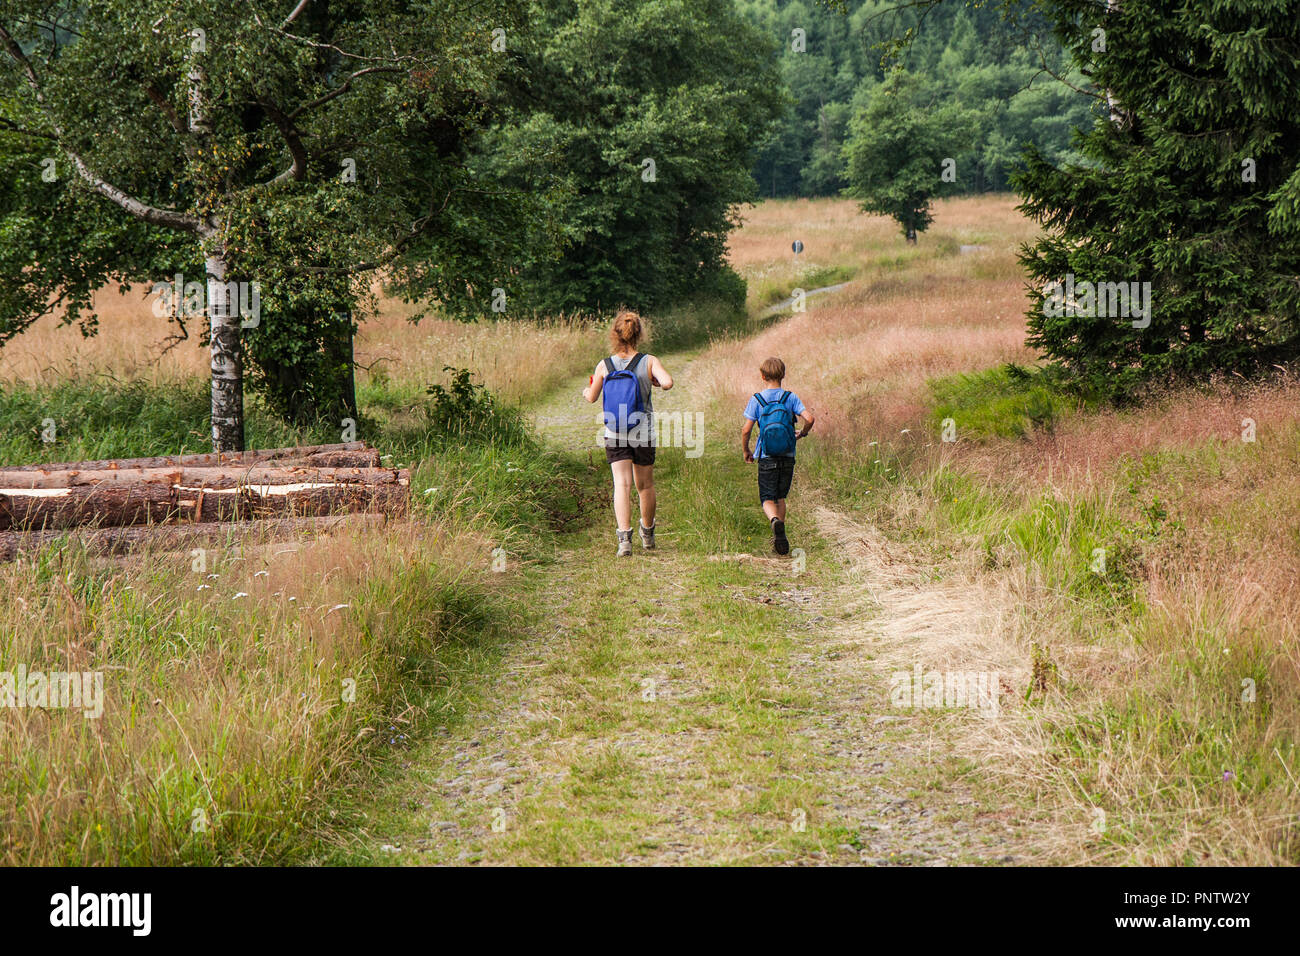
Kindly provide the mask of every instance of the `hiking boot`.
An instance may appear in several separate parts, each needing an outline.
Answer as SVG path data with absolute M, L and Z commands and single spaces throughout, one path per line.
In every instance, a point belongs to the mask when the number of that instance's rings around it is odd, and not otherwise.
M 639 525 L 640 535 L 644 550 L 653 550 L 655 547 L 655 525 L 648 528 L 643 525 Z
M 790 550 L 789 542 L 786 536 L 784 522 L 778 519 L 772 520 L 773 540 L 773 550 L 779 555 L 787 555 Z
M 617 531 L 618 543 L 617 557 L 629 557 L 633 554 L 631 540 L 632 536 L 632 532 L 630 528 L 626 531 Z

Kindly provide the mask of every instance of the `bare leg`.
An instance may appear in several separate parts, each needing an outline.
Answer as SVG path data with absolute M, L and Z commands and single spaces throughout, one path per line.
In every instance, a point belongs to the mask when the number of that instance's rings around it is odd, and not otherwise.
M 786 508 L 786 502 L 784 498 L 776 501 L 767 501 L 763 502 L 764 513 L 769 517 L 773 535 L 773 547 L 777 554 L 784 555 L 789 554 L 789 542 L 785 532 L 784 523 Z
M 655 523 L 656 503 L 656 494 L 653 475 L 653 465 L 644 466 L 634 465 L 633 470 L 634 483 L 638 493 L 641 525 L 647 528 L 653 528 Z
M 611 467 L 613 479 L 613 503 L 617 526 L 619 531 L 630 531 L 632 527 L 631 510 L 631 490 L 633 483 L 633 463 L 629 460 L 622 460 L 611 463 Z

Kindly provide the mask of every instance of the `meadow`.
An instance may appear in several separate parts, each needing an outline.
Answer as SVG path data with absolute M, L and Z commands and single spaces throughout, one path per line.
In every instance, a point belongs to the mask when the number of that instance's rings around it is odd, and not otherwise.
M 553 696 L 523 709 L 507 735 L 523 748 L 557 730 L 533 712 L 554 707 L 577 742 L 543 769 L 567 781 L 559 802 L 545 791 L 520 811 L 531 827 L 493 845 L 478 803 L 463 808 L 478 828 L 431 851 L 438 860 L 528 862 L 638 860 L 675 838 L 626 838 L 619 821 L 659 826 L 670 816 L 650 793 L 697 807 L 719 799 L 717 847 L 682 859 L 748 860 L 771 844 L 810 862 L 860 839 L 832 821 L 790 837 L 770 816 L 825 803 L 840 767 L 803 757 L 787 711 L 865 714 L 853 690 L 901 666 L 996 670 L 1009 682 L 1000 720 L 944 711 L 925 726 L 993 800 L 1019 809 L 1034 858 L 1067 863 L 1297 863 L 1299 708 L 1300 387 L 1291 373 L 1152 393 L 1136 406 L 1115 409 L 1046 375 L 1024 341 L 1025 288 L 1015 250 L 1035 232 L 1004 195 L 942 201 L 933 226 L 909 247 L 893 224 L 839 200 L 773 201 L 745 210 L 729 258 L 749 283 L 749 318 L 698 305 L 651 318 L 651 348 L 685 370 L 682 400 L 707 413 L 716 454 L 665 466 L 673 579 L 616 615 L 598 601 L 636 578 L 598 579 L 606 543 L 604 465 L 559 434 L 580 383 L 604 349 L 604 328 L 575 316 L 528 322 L 407 322 L 408 307 L 385 298 L 356 341 L 363 438 L 413 469 L 414 520 L 284 544 L 241 531 L 209 554 L 90 558 L 71 540 L 37 558 L 0 566 L 0 669 L 104 670 L 111 691 L 101 720 L 61 711 L 8 710 L 0 716 L 0 863 L 253 863 L 374 860 L 376 819 L 416 832 L 409 773 L 438 774 L 470 748 L 471 726 L 522 673 Z M 165 351 L 169 330 L 140 292 L 101 291 L 100 335 L 88 340 L 48 319 L 0 351 L 0 460 L 11 463 L 204 449 L 207 355 L 191 340 Z M 819 424 L 802 449 L 795 521 L 819 574 L 792 591 L 776 567 L 756 586 L 733 561 L 761 560 L 760 519 L 737 504 L 739 411 L 766 356 L 779 355 Z M 870 633 L 871 655 L 802 685 L 792 662 L 830 624 L 783 610 L 786 632 L 756 640 L 738 601 L 812 602 L 845 638 Z M 659 669 L 697 690 L 695 718 L 622 714 L 634 675 Z M 708 779 L 658 777 L 664 742 L 691 730 Z M 327 430 L 291 430 L 250 402 L 250 446 L 338 439 Z M 451 380 L 449 369 L 467 368 L 481 387 L 455 405 L 426 391 Z M 571 658 L 514 661 L 525 635 L 575 650 Z M 795 291 L 842 283 L 803 310 L 764 314 Z M 654 768 L 612 741 L 638 732 Z M 608 628 L 650 628 L 634 642 L 609 644 Z M 40 441 L 43 418 L 59 423 L 55 446 Z

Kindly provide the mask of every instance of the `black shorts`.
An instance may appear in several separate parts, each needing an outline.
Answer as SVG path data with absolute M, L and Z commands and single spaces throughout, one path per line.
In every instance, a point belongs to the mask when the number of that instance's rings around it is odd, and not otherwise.
M 787 497 L 791 486 L 795 461 L 795 457 L 765 457 L 758 460 L 758 482 L 760 502 L 781 500 Z
M 606 438 L 605 443 L 607 462 L 612 463 L 625 460 L 631 460 L 636 466 L 650 466 L 655 464 L 656 454 L 656 449 L 654 445 L 632 445 L 621 443 L 617 440 Z

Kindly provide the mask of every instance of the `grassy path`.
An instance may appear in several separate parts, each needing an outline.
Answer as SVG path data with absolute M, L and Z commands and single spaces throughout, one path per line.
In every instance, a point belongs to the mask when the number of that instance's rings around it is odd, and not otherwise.
M 889 713 L 886 677 L 872 668 L 873 611 L 839 542 L 817 536 L 811 506 L 803 514 L 797 478 L 790 532 L 807 566 L 774 557 L 753 488 L 754 474 L 736 452 L 732 416 L 719 423 L 700 397 L 701 370 L 689 354 L 665 357 L 679 386 L 656 396 L 657 411 L 702 411 L 710 423 L 703 457 L 688 459 L 680 448 L 659 451 L 659 550 L 617 562 L 609 510 L 562 539 L 556 554 L 523 556 L 516 583 L 528 623 L 483 677 L 474 713 L 418 745 L 365 811 L 365 824 L 345 853 L 354 861 L 414 864 L 740 863 L 953 863 L 1019 860 L 1006 814 L 984 809 L 969 785 L 971 767 L 952 758 L 931 721 Z M 592 447 L 595 413 L 578 397 L 584 374 L 534 409 L 541 437 L 585 455 Z

